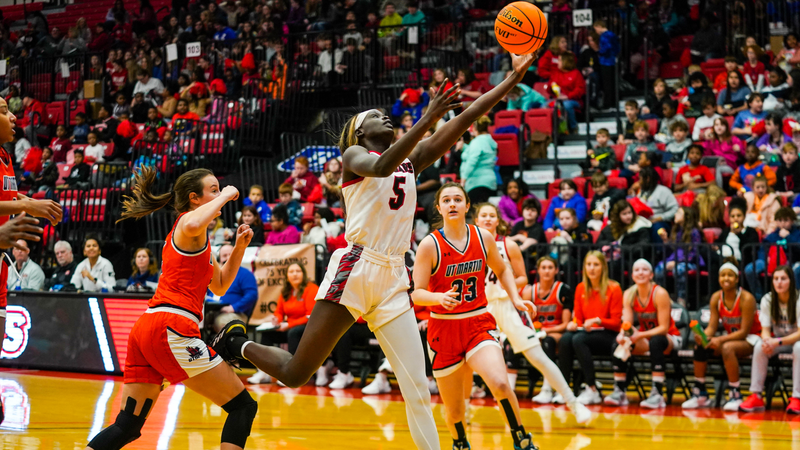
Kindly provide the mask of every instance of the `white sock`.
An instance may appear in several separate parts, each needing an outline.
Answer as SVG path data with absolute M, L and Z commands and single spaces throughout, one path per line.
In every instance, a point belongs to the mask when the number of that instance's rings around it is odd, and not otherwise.
M 567 383 L 558 367 L 544 352 L 540 345 L 537 345 L 522 352 L 528 360 L 543 376 L 546 382 L 560 394 L 567 404 L 575 400 L 575 396 Z

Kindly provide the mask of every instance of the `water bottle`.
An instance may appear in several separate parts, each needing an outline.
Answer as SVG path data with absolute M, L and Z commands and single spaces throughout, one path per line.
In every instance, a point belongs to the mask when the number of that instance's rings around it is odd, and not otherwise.
M 698 335 L 701 339 L 701 341 L 704 347 L 708 346 L 709 340 L 704 330 L 696 319 L 690 322 L 690 327 L 694 333 Z

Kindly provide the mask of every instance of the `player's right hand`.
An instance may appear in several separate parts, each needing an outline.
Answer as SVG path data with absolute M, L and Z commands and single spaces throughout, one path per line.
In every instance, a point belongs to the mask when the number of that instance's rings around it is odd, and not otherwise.
M 231 185 L 229 185 L 222 189 L 221 194 L 228 197 L 229 201 L 233 201 L 239 198 L 239 192 L 237 188 Z
M 23 250 L 27 250 L 15 242 L 18 240 L 39 241 L 43 230 L 41 227 L 38 227 L 38 220 L 32 217 L 28 216 L 23 212 L 14 218 L 8 221 L 0 227 L 0 248 L 4 249 L 14 247 Z
M 60 204 L 52 200 L 43 200 L 25 199 L 24 213 L 25 212 L 31 216 L 43 218 L 51 222 L 54 226 L 62 220 L 62 209 Z
M 445 309 L 450 310 L 454 309 L 460 302 L 459 297 L 460 295 L 458 291 L 452 289 L 440 295 L 441 297 L 439 302 Z
M 431 87 L 431 100 L 426 111 L 426 115 L 429 115 L 436 122 L 443 117 L 448 112 L 462 106 L 461 102 L 457 101 L 461 93 L 460 84 L 456 83 L 450 89 L 444 90 L 444 88 L 449 81 L 446 77 L 437 90 Z

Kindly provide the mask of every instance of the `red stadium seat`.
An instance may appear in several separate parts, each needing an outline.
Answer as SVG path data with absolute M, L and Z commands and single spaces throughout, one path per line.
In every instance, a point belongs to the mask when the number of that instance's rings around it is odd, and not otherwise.
M 57 182 L 56 180 L 56 185 L 60 185 L 64 184 L 65 180 L 70 174 L 73 164 L 71 163 L 57 163 L 57 167 L 59 175 Z
M 670 189 L 672 189 L 673 184 L 674 180 L 674 173 L 672 169 L 664 169 L 661 173 L 661 183 L 666 187 Z
M 704 228 L 703 231 L 704 237 L 707 243 L 711 244 L 715 242 L 717 238 L 721 235 L 722 230 L 719 228 Z
M 735 117 L 733 116 L 725 116 L 725 118 L 728 123 L 730 128 L 731 128 L 732 130 L 735 119 Z
M 552 135 L 553 129 L 553 110 L 548 108 L 538 108 L 536 109 L 532 109 L 527 111 L 524 116 L 524 123 L 529 127 L 531 132 L 538 131 L 548 135 Z
M 694 129 L 694 126 L 696 122 L 696 118 L 692 117 L 688 117 L 690 118 L 686 118 L 688 127 L 689 129 L 689 136 L 690 138 L 692 134 Z
M 506 166 L 519 166 L 520 162 L 519 157 L 519 138 L 517 134 L 491 134 L 492 137 L 498 145 L 497 154 L 498 159 L 496 165 L 501 167 Z
M 645 121 L 648 125 L 648 133 L 649 133 L 651 137 L 656 135 L 658 131 L 658 120 L 656 119 L 646 119 Z
M 302 203 L 302 208 L 303 212 L 302 221 L 303 223 L 312 222 L 314 221 L 315 204 L 311 203 Z
M 554 238 L 558 236 L 558 232 L 554 230 L 545 230 L 545 234 L 547 243 L 550 243 Z
M 668 62 L 662 64 L 660 68 L 660 77 L 664 79 L 679 78 L 683 77 L 683 68 L 680 62 L 676 61 Z
M 522 123 L 522 116 L 523 112 L 520 110 L 508 110 L 497 112 L 494 117 L 494 128 L 500 128 L 508 126 L 515 126 L 519 128 Z
M 554 198 L 559 195 L 560 189 L 560 184 L 564 179 L 557 179 L 552 182 L 548 184 L 548 188 L 547 195 L 548 198 Z M 572 179 L 575 183 L 577 187 L 577 193 L 584 197 L 586 190 L 587 178 L 579 178 Z
M 627 148 L 627 145 L 623 144 L 615 144 L 611 146 L 614 150 L 616 158 L 621 163 L 624 159 Z
M 599 237 L 600 233 L 600 231 L 593 230 L 589 230 L 589 233 L 592 237 L 593 243 L 596 243 Z
M 534 84 L 533 89 L 534 90 L 542 95 L 547 99 L 551 98 L 550 97 L 550 94 L 548 88 L 548 84 L 544 82 L 538 82 Z
M 113 155 L 114 149 L 114 144 L 115 143 L 112 142 L 108 143 L 100 143 L 100 145 L 104 147 L 104 155 L 105 157 L 109 157 Z

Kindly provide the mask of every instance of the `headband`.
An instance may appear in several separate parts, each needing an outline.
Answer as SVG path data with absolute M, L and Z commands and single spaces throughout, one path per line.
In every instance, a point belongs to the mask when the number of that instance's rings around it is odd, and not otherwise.
M 653 268 L 650 262 L 645 259 L 641 258 L 634 262 L 633 266 L 634 268 L 639 264 L 643 264 L 652 272 L 653 272 Z
M 368 110 L 358 114 L 355 121 L 355 126 L 354 131 L 358 130 L 361 126 L 363 123 L 367 115 L 372 110 Z
M 721 266 L 719 270 L 719 272 L 720 272 L 726 269 L 733 271 L 737 276 L 738 278 L 739 274 L 739 270 L 737 266 L 729 262 L 727 262 Z

